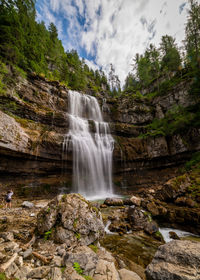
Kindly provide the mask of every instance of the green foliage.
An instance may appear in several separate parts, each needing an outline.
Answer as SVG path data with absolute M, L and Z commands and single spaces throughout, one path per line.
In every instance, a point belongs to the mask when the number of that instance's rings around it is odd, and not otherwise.
M 161 62 L 162 68 L 167 72 L 175 71 L 179 69 L 179 67 L 181 64 L 181 60 L 179 52 L 177 47 L 175 43 L 175 39 L 173 37 L 166 35 L 164 36 L 162 36 L 162 40 L 160 46 L 161 52 L 162 50 L 163 56 Z
M 80 240 L 81 236 L 81 234 L 76 232 L 75 235 L 78 240 Z
M 73 267 L 78 274 L 82 275 L 83 274 L 83 270 L 81 268 L 79 263 L 78 262 L 74 262 Z
M 199 127 L 200 125 L 200 113 L 198 109 L 197 111 L 193 108 L 198 107 L 199 109 L 199 104 L 196 105 L 186 109 L 179 106 L 176 107 L 172 109 L 167 112 L 164 118 L 160 119 L 154 119 L 152 123 L 146 126 L 146 133 L 139 136 L 139 138 L 145 138 L 149 136 L 165 136 L 172 135 L 176 133 L 181 133 L 181 134 L 188 130 L 191 127 Z
M 43 21 L 39 23 L 35 21 L 35 17 L 36 13 L 34 0 L 10 0 L 8 1 L 0 1 L 0 56 L 1 60 L 14 66 L 21 76 L 26 76 L 25 72 L 34 72 L 37 74 L 41 74 L 51 80 L 58 80 L 72 89 L 81 90 L 89 89 L 94 92 L 102 91 L 105 87 L 108 91 L 109 87 L 105 74 L 101 71 L 96 70 L 95 72 L 89 68 L 83 60 L 81 60 L 75 50 L 65 52 L 61 42 L 58 37 L 57 27 L 51 22 L 47 30 Z M 0 75 L 0 93 L 4 88 Z
M 73 223 L 73 227 L 76 228 L 77 226 L 78 218 L 75 218 Z
M 52 230 L 50 230 L 44 233 L 44 239 L 46 240 L 50 239 L 52 232 Z
M 61 266 L 61 273 L 63 274 L 66 268 L 64 265 L 62 268 Z
M 78 262 L 74 262 L 73 267 L 78 274 L 81 275 L 84 279 L 89 280 L 93 280 L 93 278 L 89 276 L 85 275 L 84 276 L 84 272 L 82 268 L 81 268 L 79 263 Z
M 6 280 L 7 279 L 4 273 L 0 273 L 0 280 Z
M 191 170 L 191 168 L 198 165 L 200 166 L 200 152 L 195 152 L 197 153 L 194 153 L 190 161 L 188 161 L 185 165 L 186 170 Z
M 4 63 L 0 61 L 0 95 L 5 95 L 6 91 L 6 86 L 4 82 L 5 75 L 9 72 L 8 71 L 5 64 Z
M 186 29 L 185 28 L 186 35 L 185 44 L 187 55 L 186 60 L 189 65 L 194 68 L 198 68 L 200 65 L 200 4 L 195 0 L 190 0 L 190 10 L 188 11 L 188 15 Z
M 91 243 L 88 247 L 94 251 L 96 254 L 98 251 L 98 247 L 92 244 Z
M 19 278 L 12 278 L 14 277 L 10 278 L 7 278 L 5 274 L 6 273 L 0 273 L 0 280 L 19 280 Z

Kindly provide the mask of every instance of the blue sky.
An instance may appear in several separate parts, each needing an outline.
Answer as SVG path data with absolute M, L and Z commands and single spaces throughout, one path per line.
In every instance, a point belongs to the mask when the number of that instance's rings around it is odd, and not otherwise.
M 58 30 L 59 37 L 62 41 L 65 50 L 76 49 L 81 57 L 84 57 L 89 66 L 95 68 L 101 68 L 108 74 L 110 63 L 114 65 L 116 73 L 123 83 L 126 76 L 131 69 L 132 60 L 136 53 L 143 53 L 146 47 L 151 43 L 155 44 L 158 48 L 162 36 L 167 34 L 175 37 L 178 45 L 181 46 L 184 38 L 184 30 L 189 6 L 188 1 L 184 0 L 36 0 L 37 20 L 39 21 L 43 20 L 47 27 L 51 21 L 55 24 Z

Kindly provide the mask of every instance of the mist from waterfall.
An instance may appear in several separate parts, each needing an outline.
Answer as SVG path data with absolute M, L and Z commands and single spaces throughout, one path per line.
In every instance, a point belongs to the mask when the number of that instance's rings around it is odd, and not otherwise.
M 67 152 L 72 151 L 73 155 L 73 192 L 78 192 L 88 199 L 99 199 L 112 195 L 112 157 L 114 146 L 114 140 L 110 133 L 109 124 L 103 121 L 103 119 L 99 105 L 95 97 L 80 93 L 76 91 L 69 91 L 69 108 L 68 112 L 69 120 L 69 130 L 64 143 L 64 148 Z

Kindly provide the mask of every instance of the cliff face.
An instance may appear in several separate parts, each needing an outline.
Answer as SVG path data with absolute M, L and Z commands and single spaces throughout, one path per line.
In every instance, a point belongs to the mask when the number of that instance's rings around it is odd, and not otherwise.
M 18 77 L 5 93 L 0 96 L 0 164 L 1 183 L 7 183 L 32 181 L 41 177 L 54 179 L 55 191 L 62 182 L 67 182 L 69 189 L 71 185 L 72 163 L 71 155 L 64 153 L 62 147 L 68 128 L 68 118 L 67 114 L 68 100 L 68 89 L 57 82 L 52 82 L 32 74 L 28 79 Z M 114 183 L 121 189 L 127 186 L 132 190 L 141 187 L 156 185 L 174 176 L 178 168 L 186 159 L 190 157 L 192 152 L 200 149 L 200 129 L 189 129 L 184 135 L 178 134 L 171 136 L 160 136 L 141 138 L 137 137 L 145 133 L 147 124 L 151 123 L 156 118 L 161 119 L 175 104 L 184 107 L 192 106 L 195 102 L 188 93 L 189 84 L 181 84 L 173 91 L 150 100 L 142 100 L 135 98 L 126 97 L 115 100 L 110 98 L 103 105 L 103 99 L 99 97 L 106 119 L 110 121 L 112 133 L 116 141 L 114 153 Z
M 159 121 L 166 117 L 169 111 L 181 106 L 182 110 L 195 105 L 198 101 L 189 93 L 190 82 L 183 82 L 162 96 L 158 96 L 150 100 L 143 98 L 137 98 L 124 97 L 117 101 L 110 100 L 110 106 L 112 121 L 111 127 L 116 140 L 116 144 L 114 154 L 115 164 L 114 166 L 115 172 L 119 174 L 116 178 L 116 184 L 122 187 L 126 185 L 135 190 L 139 187 L 148 187 L 161 184 L 178 173 L 180 167 L 190 158 L 192 153 L 200 149 L 200 128 L 179 129 L 179 132 L 167 135 L 158 134 L 154 136 L 148 135 L 142 137 L 147 131 L 148 124 L 151 124 L 155 119 Z

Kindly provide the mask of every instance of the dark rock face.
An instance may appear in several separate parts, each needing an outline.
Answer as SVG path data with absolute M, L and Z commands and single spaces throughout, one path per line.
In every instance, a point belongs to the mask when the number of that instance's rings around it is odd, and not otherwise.
M 153 261 L 148 266 L 146 269 L 146 274 L 147 280 L 167 280 L 165 279 L 174 280 L 195 280 L 199 279 L 200 275 L 200 243 L 196 242 L 179 240 L 177 241 L 172 241 L 166 244 L 160 246 L 154 257 Z

